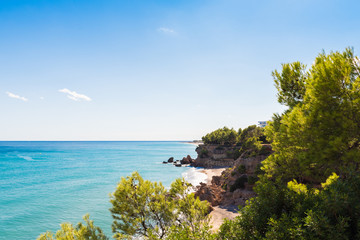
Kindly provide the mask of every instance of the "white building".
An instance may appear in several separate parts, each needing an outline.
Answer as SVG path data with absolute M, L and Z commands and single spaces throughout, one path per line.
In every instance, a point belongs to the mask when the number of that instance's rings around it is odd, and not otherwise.
M 267 121 L 258 121 L 258 126 L 263 128 L 264 127 L 267 125 Z

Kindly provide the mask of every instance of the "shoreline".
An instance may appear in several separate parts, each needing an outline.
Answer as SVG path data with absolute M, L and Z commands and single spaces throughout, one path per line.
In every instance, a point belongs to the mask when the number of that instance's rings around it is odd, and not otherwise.
M 212 178 L 214 176 L 220 176 L 222 172 L 226 169 L 228 168 L 204 168 L 200 171 L 205 174 L 206 174 L 207 178 L 205 183 L 208 185 L 211 184 Z
M 182 143 L 194 145 L 198 146 L 203 144 L 204 143 L 192 142 L 182 142 Z
M 191 167 L 189 170 L 183 173 L 183 177 L 195 187 L 200 185 L 201 182 L 210 185 L 212 180 L 213 176 L 219 176 L 226 168 L 199 168 Z M 211 219 L 210 224 L 212 227 L 212 231 L 217 231 L 226 218 L 231 220 L 235 218 L 235 217 L 239 215 L 238 211 L 238 207 L 234 205 L 228 206 L 224 206 L 220 205 L 214 207 L 210 213 Z

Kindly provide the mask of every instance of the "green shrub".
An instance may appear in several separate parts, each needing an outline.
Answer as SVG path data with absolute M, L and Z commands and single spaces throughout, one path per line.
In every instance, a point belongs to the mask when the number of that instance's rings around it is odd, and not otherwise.
M 256 167 L 255 172 L 253 172 L 257 175 L 263 175 L 265 172 L 260 168 L 263 166 L 262 163 L 259 163 Z
M 255 176 L 249 176 L 248 179 L 248 183 L 252 185 L 256 183 L 256 180 L 257 182 L 259 178 Z
M 210 133 L 209 133 L 202 137 L 203 142 L 206 144 L 216 144 L 227 145 L 231 145 L 235 144 L 238 136 L 238 133 L 232 128 L 230 129 L 226 127 L 225 127 L 218 129 Z
M 271 147 L 269 146 L 262 146 L 260 150 L 259 151 L 259 155 L 267 155 L 271 154 Z
M 208 150 L 204 148 L 203 148 L 200 153 L 200 157 L 203 158 L 208 157 Z
M 240 239 L 301 239 L 305 240 L 320 239 L 349 239 L 360 239 L 360 177 L 358 173 L 352 174 L 348 174 L 346 179 L 334 178 L 334 174 L 329 177 L 325 184 L 320 188 L 311 188 L 294 180 L 287 183 L 287 185 L 280 182 L 263 179 L 256 185 L 255 190 L 257 197 L 253 198 L 244 208 L 240 209 L 240 216 L 222 226 L 219 233 L 220 239 L 235 240 Z
M 243 152 L 242 149 L 236 149 L 235 151 L 234 149 L 233 156 L 234 161 L 235 160 L 239 158 Z
M 239 188 L 243 188 L 245 187 L 245 183 L 249 180 L 248 179 L 246 175 L 242 175 L 241 177 L 237 178 L 234 184 L 230 186 L 230 192 L 232 192 Z
M 241 174 L 247 173 L 246 172 L 246 166 L 242 164 L 238 166 L 237 171 Z

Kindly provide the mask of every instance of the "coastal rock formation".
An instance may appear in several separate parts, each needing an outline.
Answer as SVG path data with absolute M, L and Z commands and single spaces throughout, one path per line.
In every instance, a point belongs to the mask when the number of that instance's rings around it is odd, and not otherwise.
M 258 179 L 257 176 L 261 171 L 260 169 L 261 163 L 271 152 L 271 145 L 267 155 L 266 154 L 251 156 L 245 153 L 235 160 L 226 158 L 222 159 L 219 155 L 224 156 L 222 151 L 230 151 L 230 148 L 220 148 L 213 145 L 209 146 L 202 146 L 197 149 L 198 157 L 192 165 L 195 166 L 200 166 L 210 168 L 217 166 L 231 166 L 222 172 L 220 176 L 214 176 L 212 179 L 211 184 L 201 184 L 198 188 L 196 194 L 201 200 L 206 200 L 210 202 L 213 207 L 218 205 L 225 206 L 235 205 L 236 206 L 244 206 L 245 202 L 256 195 L 252 189 Z
M 207 185 L 204 183 L 200 183 L 200 186 L 199 186 L 197 191 L 196 191 L 195 195 L 197 198 L 198 196 L 201 201 L 205 200 L 209 202 L 212 205 L 210 206 L 215 206 L 219 205 L 222 201 L 223 195 L 225 191 L 220 188 L 216 185 Z
M 174 157 L 170 157 L 168 160 L 168 163 L 172 163 L 174 161 Z
M 187 157 L 185 157 L 179 162 L 182 164 L 190 164 L 194 162 L 194 161 L 189 154 L 188 156 L 187 154 Z
M 230 156 L 230 152 L 233 150 L 233 146 L 227 147 L 214 144 L 209 145 L 205 144 L 207 145 L 199 145 L 196 150 L 198 156 L 195 160 L 190 166 L 199 167 L 211 168 L 218 167 L 230 167 L 234 165 L 235 160 Z

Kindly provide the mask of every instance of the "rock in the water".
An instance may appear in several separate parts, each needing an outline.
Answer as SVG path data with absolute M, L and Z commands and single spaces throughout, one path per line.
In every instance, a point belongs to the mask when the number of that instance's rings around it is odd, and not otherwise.
M 177 167 L 181 167 L 182 166 L 181 162 L 179 165 L 178 163 L 174 165 Z
M 174 157 L 170 157 L 168 160 L 168 163 L 172 163 L 174 161 Z
M 184 157 L 180 162 L 183 164 L 190 164 L 194 161 L 193 160 L 190 155 L 187 155 L 187 157 Z
M 165 164 L 169 163 L 166 161 L 161 162 L 164 164 Z

